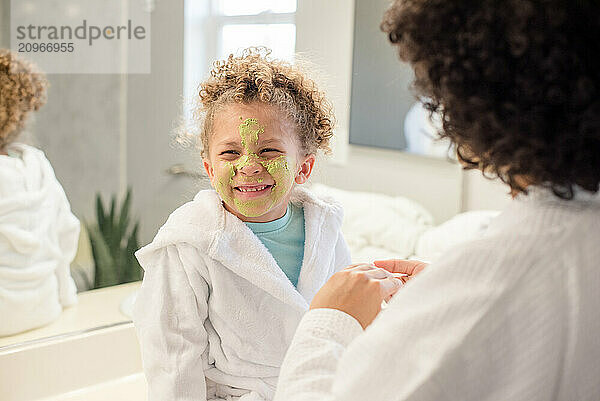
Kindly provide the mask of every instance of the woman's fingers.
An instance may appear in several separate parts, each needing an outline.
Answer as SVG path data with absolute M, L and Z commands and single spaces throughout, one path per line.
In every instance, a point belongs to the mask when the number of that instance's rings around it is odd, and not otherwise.
M 359 268 L 356 270 L 364 271 L 370 278 L 377 279 L 386 279 L 390 277 L 393 277 L 392 273 L 391 273 L 384 269 L 379 268 L 372 266 L 369 267 L 371 268 Z
M 384 279 L 380 279 L 379 281 L 382 298 L 387 301 L 399 290 L 403 283 L 398 279 L 392 276 L 389 277 Z
M 351 270 L 358 273 L 363 274 L 369 278 L 369 279 L 378 281 L 379 283 L 381 295 L 384 299 L 389 299 L 400 288 L 404 281 L 401 278 L 407 274 L 392 273 L 384 269 L 375 266 L 371 264 L 362 263 L 358 263 L 349 266 L 344 270 Z
M 344 270 L 350 270 L 364 274 L 370 279 L 379 281 L 380 292 L 383 299 L 388 300 L 393 296 L 406 280 L 407 275 L 404 273 L 393 273 L 383 268 L 377 267 L 372 264 L 362 263 L 358 263 L 347 266 Z
M 352 316 L 365 328 L 370 324 L 380 311 L 382 300 L 389 300 L 394 293 L 400 288 L 402 284 L 395 274 L 370 264 L 355 264 L 334 274 L 315 295 L 309 309 L 328 308 L 340 310 Z
M 393 259 L 391 260 L 383 260 L 375 261 L 374 264 L 376 266 L 387 270 L 393 273 L 401 273 L 410 275 L 414 275 L 418 273 L 424 269 L 428 264 L 423 262 L 414 260 L 409 260 Z
M 358 268 L 362 270 L 370 268 L 374 267 L 373 266 L 372 264 L 362 263 L 357 263 L 348 266 L 344 268 L 344 270 L 351 269 L 356 269 Z
M 395 260 L 388 260 L 384 261 L 376 261 L 375 264 L 358 263 L 349 266 L 345 269 L 364 272 L 372 279 L 381 280 L 386 280 L 380 284 L 382 297 L 387 301 L 393 296 L 402 285 L 412 278 L 410 274 L 415 274 L 422 270 L 427 264 L 417 261 Z M 399 272 L 395 272 L 393 268 L 398 268 Z M 412 272 L 407 273 L 406 271 Z M 381 266 L 376 266 L 376 264 Z
M 402 281 L 394 274 L 387 271 L 387 270 L 371 266 L 367 269 L 361 266 L 359 269 L 372 280 L 376 280 L 379 282 L 380 290 L 382 298 L 388 300 L 394 294 L 395 294 L 402 284 Z
M 407 274 L 399 273 L 392 273 L 385 269 L 374 266 L 375 265 L 361 263 L 359 264 L 352 265 L 351 269 L 357 272 L 361 272 L 366 275 L 371 279 L 380 281 L 381 296 L 385 299 L 389 299 L 401 286 L 404 282 L 401 278 Z

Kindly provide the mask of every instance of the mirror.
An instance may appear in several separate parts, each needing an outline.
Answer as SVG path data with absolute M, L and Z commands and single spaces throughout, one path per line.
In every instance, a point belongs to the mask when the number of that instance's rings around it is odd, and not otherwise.
M 127 321 L 133 293 L 138 283 L 121 285 L 111 292 L 110 286 L 85 293 L 94 287 L 93 265 L 100 263 L 91 246 L 97 238 L 98 211 L 109 214 L 111 199 L 115 199 L 114 216 L 128 215 L 129 225 L 125 233 L 131 237 L 137 224 L 137 240 L 140 246 L 149 242 L 170 213 L 208 185 L 202 177 L 198 156 L 193 151 L 179 148 L 172 138 L 181 120 L 190 115 L 187 100 L 193 96 L 197 83 L 208 73 L 211 62 L 237 48 L 262 43 L 273 48 L 275 57 L 293 59 L 295 50 L 318 68 L 317 80 L 330 95 L 335 107 L 338 124 L 333 158 L 320 162 L 314 181 L 348 190 L 377 192 L 410 197 L 431 211 L 436 222 L 442 222 L 464 209 L 463 183 L 460 168 L 444 159 L 425 158 L 396 152 L 407 144 L 383 146 L 389 149 L 374 149 L 363 147 L 373 133 L 368 127 L 378 126 L 382 115 L 361 128 L 361 123 L 368 115 L 368 99 L 363 93 L 370 83 L 360 79 L 376 77 L 360 54 L 367 44 L 354 41 L 366 26 L 378 30 L 378 22 L 373 26 L 372 18 L 380 18 L 382 11 L 365 12 L 371 2 L 364 0 L 302 0 L 270 1 L 202 0 L 159 1 L 151 3 L 151 72 L 147 74 L 49 74 L 48 101 L 27 125 L 27 131 L 21 140 L 43 149 L 68 197 L 72 210 L 85 228 L 71 270 L 80 292 L 78 306 L 65 309 L 61 319 L 42 328 L 0 339 L 0 347 L 44 337 Z M 393 82 L 393 92 L 407 91 L 400 96 L 403 113 L 407 114 L 413 102 L 407 87 L 410 78 L 381 33 L 381 49 L 393 70 L 398 72 L 398 81 Z M 1 0 L 1 47 L 10 46 L 10 0 Z M 402 114 L 388 110 L 396 119 L 384 125 L 401 131 L 405 125 Z M 360 140 L 358 131 L 368 131 L 368 135 Z M 124 275 L 124 281 L 135 280 L 135 275 Z M 120 242 L 127 251 L 128 237 Z M 97 194 L 102 198 L 102 208 L 98 207 Z M 128 190 L 132 197 L 125 201 Z M 423 116 L 418 114 L 419 127 Z
M 350 131 L 349 140 L 350 144 L 405 151 L 426 156 L 444 158 L 452 155 L 447 141 L 434 141 L 440 121 L 431 120 L 428 113 L 409 89 L 415 75 L 409 65 L 399 63 L 395 52 L 379 28 L 382 17 L 390 2 L 384 0 L 371 1 L 366 0 L 355 0 L 355 11 L 352 65 L 352 85 L 350 111 Z

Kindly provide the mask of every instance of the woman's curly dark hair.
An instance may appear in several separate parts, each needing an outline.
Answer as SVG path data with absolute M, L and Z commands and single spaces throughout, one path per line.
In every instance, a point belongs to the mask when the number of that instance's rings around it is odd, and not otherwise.
M 225 60 L 215 62 L 211 73 L 211 77 L 200 85 L 198 106 L 195 113 L 201 125 L 202 155 L 207 156 L 209 138 L 215 114 L 220 108 L 231 103 L 243 103 L 260 102 L 277 107 L 294 125 L 303 151 L 307 154 L 313 154 L 319 149 L 329 153 L 329 141 L 333 134 L 334 118 L 331 104 L 326 99 L 324 93 L 319 90 L 314 82 L 306 77 L 302 69 L 285 62 L 271 59 L 269 49 L 262 47 L 252 47 L 244 50 L 239 58 L 231 55 Z
M 46 91 L 48 83 L 44 74 L 33 64 L 19 57 L 7 49 L 0 49 L 0 150 L 15 140 L 23 128 L 30 112 L 37 110 L 46 103 Z
M 479 168 L 487 175 L 498 176 L 516 192 L 526 192 L 524 183 L 545 186 L 563 199 L 571 199 L 576 186 L 595 193 L 599 189 L 600 173 L 600 54 L 600 2 L 593 0 L 469 0 L 459 1 L 437 0 L 397 0 L 385 14 L 381 27 L 398 50 L 400 58 L 412 64 L 415 70 L 414 87 L 430 112 L 441 112 L 443 126 L 439 136 L 449 138 L 456 146 L 459 159 L 472 168 Z

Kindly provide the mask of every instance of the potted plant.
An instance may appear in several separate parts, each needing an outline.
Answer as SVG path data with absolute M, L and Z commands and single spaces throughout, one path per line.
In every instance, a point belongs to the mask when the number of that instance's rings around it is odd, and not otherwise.
M 119 208 L 117 205 L 116 196 L 112 196 L 109 208 L 104 206 L 100 193 L 96 194 L 96 213 L 97 223 L 86 224 L 89 234 L 95 266 L 94 282 L 92 288 L 100 288 L 135 281 L 142 279 L 143 271 L 133 253 L 139 248 L 138 235 L 139 221 L 133 221 L 130 214 L 131 200 L 131 189 L 128 189 L 127 193 Z

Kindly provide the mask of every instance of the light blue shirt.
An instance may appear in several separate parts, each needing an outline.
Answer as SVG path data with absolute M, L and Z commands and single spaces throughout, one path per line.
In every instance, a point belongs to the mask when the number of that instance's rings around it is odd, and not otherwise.
M 302 265 L 304 252 L 305 233 L 304 214 L 302 207 L 290 203 L 284 216 L 274 221 L 263 223 L 255 223 L 247 222 L 245 223 L 261 241 L 269 251 L 279 266 L 295 287 L 297 285 L 299 276 Z

